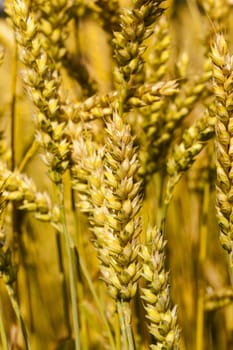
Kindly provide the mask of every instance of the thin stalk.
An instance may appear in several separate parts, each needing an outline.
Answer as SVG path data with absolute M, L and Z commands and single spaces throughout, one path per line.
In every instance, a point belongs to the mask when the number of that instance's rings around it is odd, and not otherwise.
M 228 259 L 229 273 L 230 283 L 233 288 L 233 253 L 229 254 L 228 255 Z
M 11 146 L 11 170 L 13 171 L 15 168 L 15 135 L 16 113 L 16 96 L 17 80 L 18 58 L 18 48 L 15 33 L 14 36 L 14 44 L 12 60 L 11 73 L 11 104 L 10 109 L 11 131 L 10 129 L 11 134 L 10 138 Z M 18 221 L 17 210 L 17 205 L 14 201 L 12 204 L 12 228 L 15 242 L 18 243 L 19 237 L 18 233 L 20 228 L 20 225 Z M 17 294 L 18 286 L 16 280 L 16 286 L 15 288 L 16 292 L 16 296 Z
M 86 311 L 85 307 L 81 307 L 79 310 L 80 331 L 80 338 L 82 341 L 82 350 L 89 350 L 91 341 L 89 332 L 87 331 L 89 330 L 88 323 L 88 314 Z M 78 299 L 82 304 L 80 305 L 83 305 L 82 301 L 85 299 L 85 288 L 82 277 L 84 277 L 79 273 L 80 267 L 80 265 L 75 262 L 76 269 L 77 271 L 75 272 L 79 275 L 77 286 L 77 291 Z M 76 247 L 74 247 L 74 253 L 76 256 Z
M 164 189 L 164 185 L 165 175 L 163 171 L 161 172 L 163 173 L 157 173 L 155 187 L 158 192 L 157 197 L 158 198 L 157 205 L 157 211 L 155 217 L 155 222 L 153 222 L 153 225 L 157 225 L 157 226 L 161 223 L 163 215 L 163 208 L 164 200 L 163 202 Z
M 5 330 L 3 318 L 2 306 L 0 302 L 0 330 L 2 345 L 2 349 L 5 350 L 9 350 L 7 340 L 6 330 Z
M 91 279 L 88 271 L 82 258 L 80 256 L 78 257 L 82 272 L 88 284 L 88 285 L 93 297 L 99 312 L 101 316 L 107 332 L 111 348 L 111 349 L 115 350 L 116 348 L 114 340 L 110 329 L 109 324 L 107 320 L 101 304 L 98 297 Z
M 28 350 L 32 350 L 29 339 L 25 324 L 21 315 L 20 309 L 17 301 L 15 295 L 14 291 L 10 285 L 6 285 L 6 287 L 11 303 L 17 318 L 21 328 L 25 344 L 25 349 Z
M 115 323 L 114 321 L 115 326 L 114 328 L 115 332 L 116 346 L 116 350 L 121 350 L 121 335 L 120 324 L 119 320 L 118 313 L 116 313 L 115 318 Z
M 14 37 L 14 49 L 12 61 L 11 78 L 12 76 L 11 83 L 11 170 L 14 170 L 15 166 L 15 120 L 16 100 L 16 95 L 17 75 L 17 59 L 18 51 L 17 47 L 16 40 Z
M 196 328 L 196 350 L 203 350 L 203 341 L 204 313 L 204 294 L 203 285 L 202 287 L 203 282 L 202 281 L 198 283 L 198 290 L 197 309 L 197 318 L 196 323 L 197 321 Z
M 64 200 L 64 186 L 62 182 L 59 187 L 60 187 L 60 194 L 61 198 L 60 202 L 61 216 L 62 223 L 65 240 L 66 250 L 68 261 L 68 268 L 70 287 L 71 300 L 72 312 L 74 330 L 75 342 L 75 350 L 81 350 L 80 339 L 79 329 L 78 308 L 77 300 L 76 296 L 75 277 L 75 271 L 72 256 L 72 242 L 68 232 L 67 226 L 65 209 Z
M 131 311 L 130 307 L 129 302 L 122 302 L 122 306 L 124 318 L 125 325 L 126 329 L 126 333 L 129 347 L 129 350 L 134 350 L 135 348 L 134 338 L 133 335 L 131 321 Z
M 205 313 L 204 307 L 205 287 L 203 279 L 203 269 L 206 257 L 207 241 L 207 222 L 209 203 L 210 190 L 210 186 L 207 182 L 204 187 L 204 191 L 203 198 L 202 219 L 200 231 L 199 255 L 198 268 L 198 289 L 197 312 L 196 336 L 196 350 L 204 350 L 204 311 Z
M 127 335 L 126 331 L 126 327 L 125 323 L 124 314 L 122 308 L 122 303 L 121 301 L 117 301 L 117 309 L 118 315 L 120 326 L 122 338 L 123 348 L 125 350 L 129 350 Z
M 124 104 L 127 94 L 127 83 L 125 82 L 123 82 L 121 87 L 119 91 L 118 108 L 118 112 L 121 117 L 123 117 L 124 109 Z
M 135 350 L 134 338 L 133 335 L 131 321 L 131 311 L 129 303 L 121 300 L 117 302 L 117 307 L 119 318 L 122 335 L 124 347 L 124 350 Z
M 163 205 L 161 210 L 161 214 L 160 229 L 163 234 L 165 231 L 165 227 L 168 209 L 172 198 L 173 196 L 173 192 L 175 187 L 178 183 L 183 173 L 177 173 L 175 177 L 171 178 L 169 178 L 166 187 L 166 191 L 164 201 L 163 200 Z
M 78 299 L 81 304 L 84 297 L 85 290 L 84 292 L 84 284 L 82 283 L 82 279 L 80 266 L 79 259 L 80 255 L 84 254 L 83 249 L 82 235 L 80 233 L 79 221 L 77 215 L 78 215 L 76 209 L 75 204 L 74 191 L 70 185 L 69 193 L 70 191 L 71 207 L 73 219 L 73 225 L 74 241 L 72 241 L 72 245 L 75 258 L 76 256 L 75 265 L 76 269 L 76 273 L 78 277 L 77 292 Z M 80 336 L 82 340 L 82 350 L 88 350 L 89 346 L 90 338 L 88 332 L 88 327 L 87 322 L 88 318 L 85 313 L 84 308 L 80 308 L 79 313 L 79 319 L 81 327 L 80 328 Z M 71 173 L 69 178 L 71 179 Z M 71 184 L 71 181 L 67 182 Z
M 72 334 L 71 325 L 70 323 L 69 312 L 68 293 L 65 278 L 65 273 L 63 261 L 62 251 L 61 236 L 59 232 L 57 232 L 56 235 L 56 241 L 58 256 L 59 271 L 60 271 L 62 278 L 62 289 L 63 297 L 64 309 L 64 313 L 65 321 L 67 326 L 68 332 L 68 337 L 70 338 Z
M 35 154 L 39 148 L 39 143 L 36 141 L 38 140 L 34 140 L 32 144 L 31 144 L 29 149 L 27 151 L 18 168 L 21 173 L 24 169 L 26 165 L 29 161 Z

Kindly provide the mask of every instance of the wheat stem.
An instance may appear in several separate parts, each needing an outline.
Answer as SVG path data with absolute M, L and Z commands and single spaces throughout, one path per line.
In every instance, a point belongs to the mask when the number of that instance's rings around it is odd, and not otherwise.
M 62 251 L 62 247 L 61 236 L 60 232 L 56 232 L 56 242 L 58 255 L 58 259 L 59 271 L 61 275 L 62 283 L 62 288 L 64 307 L 64 313 L 65 321 L 67 326 L 68 332 L 68 336 L 70 337 L 72 333 L 71 328 L 71 326 L 69 316 L 69 309 L 68 296 L 68 292 L 66 283 L 65 278 L 65 272 L 63 260 Z
M 124 316 L 126 331 L 127 338 L 129 346 L 129 350 L 133 350 L 135 349 L 134 338 L 132 329 L 131 316 L 131 311 L 129 302 L 122 302 L 122 304 Z
M 127 335 L 126 328 L 125 320 L 124 315 L 122 301 L 117 301 L 117 309 L 118 315 L 120 326 L 122 338 L 123 349 L 126 350 L 130 350 L 129 347 Z
M 96 292 L 92 281 L 90 277 L 90 275 L 84 262 L 82 258 L 79 256 L 78 258 L 81 268 L 83 274 L 88 284 L 90 290 L 95 302 L 99 312 L 101 316 L 107 332 L 111 349 L 116 349 L 115 343 L 113 338 L 112 333 L 110 329 L 109 324 L 104 313 L 103 308 L 99 300 L 98 296 Z
M 70 286 L 70 293 L 71 297 L 72 313 L 74 330 L 75 342 L 75 350 L 81 350 L 80 338 L 79 331 L 79 323 L 78 308 L 76 295 L 75 278 L 75 274 L 73 261 L 72 254 L 72 247 L 71 241 L 67 227 L 65 208 L 64 201 L 64 186 L 62 182 L 59 186 L 60 192 L 60 202 L 61 218 L 63 229 L 63 230 L 65 241 L 66 250 L 68 261 L 69 280 Z
M 209 205 L 210 195 L 210 186 L 207 182 L 204 187 L 203 201 L 202 220 L 200 231 L 199 255 L 198 260 L 199 258 L 198 265 L 199 263 L 198 269 L 199 273 L 198 278 L 198 292 L 197 309 L 196 344 L 196 350 L 202 350 L 204 347 L 204 322 L 205 300 L 205 287 L 203 278 L 202 273 L 206 257 L 207 241 L 207 218 Z
M 21 313 L 19 305 L 16 299 L 16 297 L 13 289 L 11 285 L 7 284 L 6 283 L 6 287 L 10 300 L 15 313 L 21 328 L 25 344 L 25 349 L 28 350 L 32 350 L 29 339 L 26 327 L 23 319 Z
M 0 301 L 0 331 L 3 350 L 9 350 L 7 340 L 6 330 L 4 324 L 3 316 L 2 305 Z
M 15 167 L 15 120 L 16 102 L 16 95 L 17 75 L 17 67 L 18 63 L 17 58 L 18 52 L 16 40 L 14 38 L 14 51 L 12 61 L 12 67 L 11 72 L 12 76 L 11 83 L 11 169 L 12 171 Z
M 22 172 L 25 168 L 29 161 L 35 154 L 39 148 L 39 144 L 37 140 L 33 140 L 33 142 L 30 146 L 23 158 L 19 165 L 18 170 L 19 168 L 19 172 Z

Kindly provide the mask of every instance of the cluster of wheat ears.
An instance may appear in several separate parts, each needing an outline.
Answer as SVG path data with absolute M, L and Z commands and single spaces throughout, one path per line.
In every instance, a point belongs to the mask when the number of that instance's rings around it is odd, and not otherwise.
M 232 0 L 192 0 L 182 1 L 148 0 L 5 0 L 5 17 L 0 20 L 1 107 L 0 154 L 0 321 L 1 349 L 87 350 L 91 349 L 130 350 L 138 349 L 169 350 L 188 349 L 229 350 L 233 347 L 233 71 L 232 40 Z

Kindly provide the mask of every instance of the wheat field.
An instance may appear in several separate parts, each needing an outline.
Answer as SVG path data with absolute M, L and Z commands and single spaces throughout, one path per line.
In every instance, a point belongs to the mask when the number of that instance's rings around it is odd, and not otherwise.
M 233 2 L 227 0 L 5 0 L 0 25 L 0 254 L 0 349 L 53 350 L 233 350 L 233 87 Z

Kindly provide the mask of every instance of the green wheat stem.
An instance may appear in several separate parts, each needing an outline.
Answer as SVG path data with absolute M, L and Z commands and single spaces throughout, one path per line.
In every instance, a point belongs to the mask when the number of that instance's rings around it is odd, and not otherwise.
M 7 350 L 9 349 L 8 347 L 6 331 L 4 325 L 3 317 L 2 306 L 0 302 L 0 331 L 2 344 L 2 348 L 3 350 Z
M 201 224 L 200 233 L 199 256 L 199 264 L 198 289 L 197 312 L 196 336 L 196 350 L 202 350 L 204 347 L 204 308 L 205 288 L 202 273 L 206 257 L 207 243 L 207 229 L 208 231 L 207 223 L 207 219 L 209 206 L 210 194 L 210 186 L 207 182 L 204 187 L 203 202 L 202 220 Z
M 131 323 L 131 311 L 129 302 L 122 302 L 123 313 L 124 315 L 124 319 L 126 330 L 127 339 L 128 339 L 129 350 L 135 350 L 134 338 L 133 335 Z
M 122 308 L 122 303 L 121 301 L 117 301 L 117 309 L 118 315 L 120 326 L 122 338 L 123 348 L 125 350 L 130 350 L 128 345 L 128 341 L 127 337 L 125 321 L 124 314 Z
M 58 259 L 59 271 L 62 277 L 62 288 L 64 307 L 64 315 L 67 327 L 68 332 L 68 336 L 71 337 L 72 332 L 71 327 L 69 315 L 69 309 L 68 296 L 68 292 L 66 283 L 65 278 L 65 273 L 63 261 L 62 248 L 61 236 L 59 232 L 57 232 L 56 235 L 56 242 L 58 255 Z
M 107 332 L 111 349 L 115 350 L 116 348 L 114 340 L 110 329 L 109 324 L 104 313 L 103 309 L 97 294 L 89 273 L 85 264 L 82 258 L 80 256 L 78 257 L 82 272 L 88 284 L 88 285 L 93 297 L 99 312 L 101 316 Z
M 131 350 L 135 350 L 134 338 L 133 335 L 131 323 L 131 311 L 129 302 L 128 302 L 121 300 L 117 302 L 117 307 L 119 318 L 122 335 L 124 347 L 124 349 Z
M 88 316 L 84 307 L 80 307 L 79 312 L 79 322 L 81 326 L 80 327 L 80 337 L 82 345 L 82 350 L 89 350 L 89 346 L 90 342 L 88 331 L 88 324 L 87 326 L 88 320 Z M 73 255 L 75 258 L 76 275 L 80 277 L 78 277 L 77 290 L 77 296 L 80 304 L 82 305 L 82 302 L 85 298 L 85 291 L 86 293 L 85 287 L 83 283 L 83 279 L 81 275 L 81 271 L 79 259 L 79 253 L 75 244 L 72 241 L 72 251 Z
M 65 209 L 64 200 L 64 187 L 63 183 L 60 183 L 59 186 L 61 200 L 60 201 L 61 218 L 62 222 L 63 230 L 65 241 L 66 250 L 68 261 L 68 271 L 69 275 L 70 291 L 71 298 L 72 312 L 74 331 L 75 341 L 75 350 L 81 350 L 80 339 L 79 329 L 78 308 L 76 295 L 75 278 L 75 273 L 72 256 L 72 242 L 68 232 L 67 225 Z
M 19 305 L 16 299 L 15 294 L 12 287 L 10 285 L 6 285 L 6 287 L 11 303 L 17 318 L 21 328 L 25 344 L 25 349 L 28 350 L 32 350 L 29 339 L 25 324 L 21 314 Z
M 74 192 L 72 188 L 69 189 L 70 195 L 71 205 L 71 209 L 73 220 L 73 232 L 75 233 L 74 238 L 74 242 L 71 237 L 72 242 L 73 252 L 76 259 L 75 262 L 76 272 L 77 276 L 80 276 L 79 281 L 77 285 L 77 294 L 79 302 L 81 303 L 84 297 L 85 293 L 84 287 L 81 274 L 80 260 L 79 257 L 84 254 L 85 254 L 83 250 L 82 236 L 79 225 L 79 221 L 78 214 L 76 210 L 75 203 Z M 80 335 L 81 340 L 82 338 L 82 350 L 88 350 L 89 343 L 89 339 L 87 326 L 88 318 L 83 308 L 80 308 L 79 313 L 79 318 L 81 326 Z

